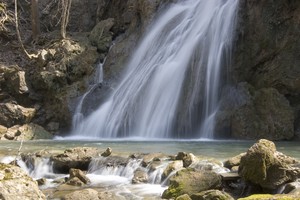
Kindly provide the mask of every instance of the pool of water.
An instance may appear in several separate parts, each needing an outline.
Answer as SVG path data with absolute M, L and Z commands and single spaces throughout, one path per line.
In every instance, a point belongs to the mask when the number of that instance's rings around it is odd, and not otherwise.
M 152 140 L 150 141 L 133 139 L 129 140 L 125 139 L 111 140 L 95 140 L 89 139 L 79 140 L 61 139 L 62 138 L 54 140 L 40 140 L 23 142 L 21 147 L 21 142 L 11 141 L 0 141 L 0 155 L 16 155 L 19 149 L 22 152 L 32 152 L 44 149 L 54 151 L 62 151 L 68 148 L 79 147 L 96 147 L 104 150 L 108 147 L 111 147 L 114 153 L 128 155 L 132 153 L 142 153 L 161 152 L 167 154 L 174 155 L 181 151 L 192 153 L 198 156 L 206 156 L 218 159 L 223 160 L 244 152 L 256 142 L 254 141 L 219 140 L 208 140 L 204 141 L 188 140 Z M 300 142 L 275 142 L 277 150 L 287 155 L 300 159 Z

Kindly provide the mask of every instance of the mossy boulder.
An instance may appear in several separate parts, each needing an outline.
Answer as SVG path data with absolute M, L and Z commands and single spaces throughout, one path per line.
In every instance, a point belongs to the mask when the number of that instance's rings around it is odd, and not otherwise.
M 186 194 L 191 195 L 200 192 L 212 189 L 217 189 L 221 187 L 221 177 L 217 174 L 213 172 L 207 171 L 197 171 L 193 169 L 183 169 L 185 170 L 178 171 L 170 180 L 170 184 L 168 189 L 163 192 L 162 198 L 166 198 L 167 199 L 171 198 L 175 198 L 181 195 Z
M 230 195 L 225 192 L 218 190 L 208 190 L 206 191 L 205 191 L 191 195 L 191 199 L 194 200 L 234 200 L 234 198 L 230 196 Z
M 272 190 L 277 188 L 283 184 L 292 181 L 296 180 L 300 176 L 300 172 L 299 168 L 294 168 L 290 165 L 289 161 L 285 162 L 286 159 L 281 159 L 282 155 L 276 151 L 276 148 L 274 143 L 265 139 L 261 139 L 251 147 L 250 147 L 245 156 L 241 158 L 239 169 L 239 175 L 245 180 L 255 184 L 259 185 L 263 188 Z
M 274 195 L 268 194 L 255 194 L 244 198 L 240 198 L 237 200 L 300 200 L 300 196 L 291 195 L 283 194 L 278 194 Z

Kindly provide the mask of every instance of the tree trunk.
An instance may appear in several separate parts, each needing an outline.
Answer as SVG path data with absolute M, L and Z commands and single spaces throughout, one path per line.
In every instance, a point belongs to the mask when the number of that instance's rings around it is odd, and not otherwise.
M 62 6 L 62 13 L 61 30 L 61 35 L 64 40 L 66 37 L 66 28 L 69 21 L 69 16 L 71 5 L 72 0 L 61 0 Z

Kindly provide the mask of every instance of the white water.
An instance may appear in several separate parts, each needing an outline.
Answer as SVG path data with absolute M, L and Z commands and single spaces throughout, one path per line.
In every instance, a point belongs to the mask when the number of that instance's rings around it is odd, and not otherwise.
M 94 112 L 80 123 L 73 132 L 73 135 L 78 135 L 90 137 L 110 138 L 123 137 L 166 138 L 213 138 L 215 114 L 218 105 L 220 90 L 222 67 L 230 66 L 231 47 L 235 22 L 236 11 L 238 0 L 185 0 L 172 5 L 157 20 L 149 30 L 129 62 L 124 78 L 107 101 Z
M 80 129 L 82 128 L 78 127 L 82 125 L 81 124 L 82 120 L 83 122 L 84 116 L 82 112 L 82 109 L 85 98 L 97 87 L 103 82 L 103 64 L 105 61 L 105 59 L 103 63 L 98 63 L 97 66 L 95 75 L 93 83 L 85 94 L 81 96 L 75 110 L 72 121 L 73 129 L 73 130 Z

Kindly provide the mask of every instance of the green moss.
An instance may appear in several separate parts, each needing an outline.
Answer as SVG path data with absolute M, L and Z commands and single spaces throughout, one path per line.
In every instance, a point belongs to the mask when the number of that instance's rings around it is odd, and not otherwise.
M 244 198 L 237 199 L 240 200 L 300 200 L 300 197 L 298 197 L 291 195 L 283 195 L 279 194 L 275 195 L 265 194 L 254 194 L 256 195 L 252 195 Z
M 180 184 L 178 185 L 171 184 L 167 190 L 165 190 L 162 196 L 162 198 L 170 199 L 171 198 L 175 198 L 181 195 L 183 195 L 183 185 Z

